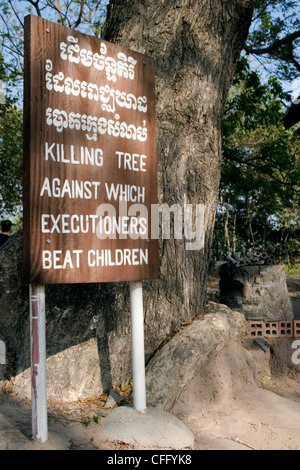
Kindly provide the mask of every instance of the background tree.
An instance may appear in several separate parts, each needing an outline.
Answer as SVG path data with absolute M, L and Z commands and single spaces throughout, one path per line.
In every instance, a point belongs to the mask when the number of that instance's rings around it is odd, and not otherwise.
M 299 78 L 300 70 L 300 3 L 296 0 L 257 0 L 251 26 L 244 51 L 262 65 L 269 74 L 276 76 L 281 79 L 289 81 L 294 78 Z
M 33 14 L 50 20 L 91 35 L 100 36 L 102 23 L 105 17 L 106 9 L 106 0 L 26 0 L 21 1 L 13 0 L 4 0 L 1 2 L 0 21 L 1 51 L 5 61 L 6 74 L 9 79 L 12 80 L 15 88 L 14 93 L 18 92 L 21 97 L 22 92 L 23 82 L 24 18 L 27 14 Z
M 5 217 L 5 214 L 13 215 L 19 212 L 21 204 L 22 194 L 22 140 L 23 118 L 22 113 L 12 101 L 8 100 L 5 103 L 0 105 L 0 218 Z
M 290 259 L 297 256 L 297 232 L 290 214 L 295 212 L 299 198 L 299 126 L 286 131 L 283 125 L 284 108 L 283 104 L 287 97 L 277 79 L 273 77 L 263 84 L 258 73 L 251 70 L 247 61 L 243 59 L 239 64 L 229 96 L 223 121 L 223 148 L 219 211 L 218 209 L 214 243 L 214 257 L 219 260 L 229 251 L 268 251 L 276 256 L 278 261 L 283 261 L 284 256 Z M 282 243 L 284 239 L 290 243 Z
M 1 86 L 0 105 L 0 218 L 4 218 L 8 213 L 10 217 L 19 212 L 21 206 L 22 192 L 22 140 L 23 118 L 22 110 L 18 108 L 15 102 L 7 94 L 7 88 L 10 82 L 4 66 L 4 60 L 0 54 L 0 82 Z
M 218 1 L 209 2 L 201 0 L 181 1 L 167 0 L 163 2 L 157 0 L 145 1 L 111 1 L 108 10 L 107 21 L 103 31 L 103 38 L 154 57 L 156 74 L 157 110 L 157 132 L 159 202 L 171 204 L 178 203 L 183 207 L 184 203 L 205 205 L 205 226 L 196 228 L 205 232 L 205 248 L 199 251 L 186 251 L 183 240 L 169 240 L 161 242 L 160 258 L 161 264 L 161 279 L 145 286 L 146 309 L 145 315 L 157 316 L 157 325 L 161 324 L 164 316 L 176 311 L 174 320 L 177 324 L 183 319 L 193 316 L 205 308 L 207 271 L 219 189 L 222 129 L 221 124 L 228 91 L 239 55 L 246 39 L 251 20 L 254 2 L 240 0 L 225 3 Z

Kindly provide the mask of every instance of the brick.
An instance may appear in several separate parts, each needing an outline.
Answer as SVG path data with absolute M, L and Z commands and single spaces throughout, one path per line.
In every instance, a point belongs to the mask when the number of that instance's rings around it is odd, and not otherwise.
M 295 339 L 296 338 L 300 338 L 300 321 L 298 320 L 294 320 L 294 331 L 293 331 Z
M 279 322 L 269 321 L 268 321 L 264 323 L 264 331 L 263 329 L 264 336 L 273 337 L 278 337 L 279 335 Z
M 279 321 L 279 336 L 284 337 L 293 337 L 294 330 L 293 326 L 293 321 Z
M 256 321 L 248 321 L 247 326 L 247 334 L 253 337 L 262 337 L 263 335 L 264 326 L 264 322 Z

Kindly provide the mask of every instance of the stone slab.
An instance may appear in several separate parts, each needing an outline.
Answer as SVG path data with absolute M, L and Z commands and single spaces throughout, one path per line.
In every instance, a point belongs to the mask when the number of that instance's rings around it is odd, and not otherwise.
M 192 432 L 180 419 L 169 413 L 153 407 L 147 407 L 146 412 L 142 413 L 135 410 L 133 406 L 125 405 L 116 408 L 112 410 L 106 419 L 103 430 L 110 440 L 116 440 L 131 444 L 149 448 L 181 449 L 193 447 L 194 443 L 194 436 Z
M 220 301 L 232 309 L 240 312 L 244 314 L 247 320 L 264 320 L 269 321 L 292 320 L 294 316 L 292 302 L 287 287 L 285 265 L 257 266 L 247 266 L 235 267 L 230 262 L 226 265 L 222 265 L 220 272 Z
M 247 323 L 243 314 L 230 310 L 227 306 L 219 304 L 215 304 L 215 310 L 195 320 L 190 324 L 181 329 L 170 341 L 163 345 L 151 359 L 148 363 L 146 369 L 146 380 L 147 402 L 155 407 L 169 412 L 185 386 L 199 368 L 205 364 L 234 338 L 239 336 L 241 337 L 246 334 L 246 327 Z

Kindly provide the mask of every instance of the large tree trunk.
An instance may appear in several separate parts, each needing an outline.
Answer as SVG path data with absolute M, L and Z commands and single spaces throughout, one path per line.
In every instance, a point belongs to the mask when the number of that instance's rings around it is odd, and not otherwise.
M 185 240 L 165 240 L 160 242 L 160 255 L 161 275 L 160 280 L 149 283 L 145 286 L 145 319 L 156 316 L 159 330 L 164 316 L 173 317 L 173 326 L 197 314 L 205 308 L 207 272 L 219 189 L 221 154 L 221 121 L 228 90 L 234 73 L 236 63 L 248 33 L 255 0 L 233 0 L 226 2 L 219 0 L 111 0 L 103 35 L 104 39 L 154 57 L 156 70 L 158 178 L 159 203 L 173 204 L 178 202 L 183 207 L 184 203 L 192 204 L 195 212 L 197 204 L 205 204 L 205 226 L 197 229 L 205 232 L 205 249 L 191 251 L 185 250 Z

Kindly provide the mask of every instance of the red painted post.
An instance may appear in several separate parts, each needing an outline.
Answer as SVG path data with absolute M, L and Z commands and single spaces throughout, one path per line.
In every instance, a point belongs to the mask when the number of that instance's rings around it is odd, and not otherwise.
M 30 320 L 31 342 L 31 395 L 32 417 L 32 437 L 43 442 L 47 440 L 48 429 L 47 428 L 47 399 L 46 376 L 46 346 L 45 323 L 45 289 L 44 285 L 30 285 Z

